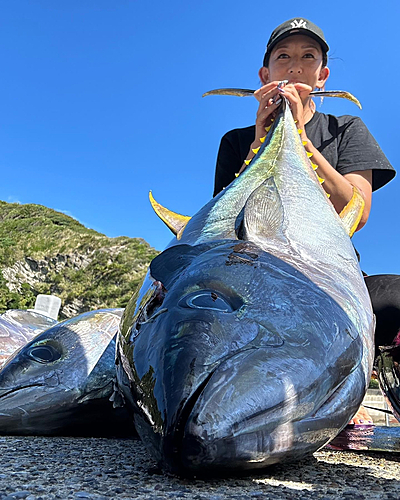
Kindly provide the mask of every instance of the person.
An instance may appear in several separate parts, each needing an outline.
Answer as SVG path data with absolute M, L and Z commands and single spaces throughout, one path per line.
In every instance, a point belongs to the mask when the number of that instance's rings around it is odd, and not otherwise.
M 285 22 L 276 28 L 270 37 L 259 74 L 262 86 L 254 93 L 259 102 L 255 126 L 230 131 L 222 138 L 218 154 L 215 175 L 214 196 L 230 183 L 238 172 L 243 171 L 247 162 L 255 156 L 253 150 L 262 145 L 260 141 L 266 134 L 265 128 L 269 126 L 279 105 L 278 94 L 284 94 L 289 102 L 307 152 L 313 153 L 313 161 L 318 167 L 319 176 L 325 179 L 323 187 L 330 195 L 330 199 L 338 213 L 347 203 L 353 194 L 352 185 L 358 187 L 364 197 L 366 205 L 358 230 L 365 224 L 368 218 L 371 204 L 372 191 L 380 188 L 394 177 L 395 171 L 360 118 L 346 115 L 338 117 L 317 112 L 313 101 L 309 94 L 313 89 L 323 89 L 330 73 L 327 63 L 327 54 L 329 47 L 321 29 L 304 18 L 296 18 Z M 278 83 L 288 79 L 288 84 L 282 89 L 278 88 Z
M 318 167 L 318 174 L 325 180 L 322 186 L 329 195 L 335 210 L 339 213 L 350 200 L 353 194 L 353 186 L 357 187 L 365 201 L 365 209 L 357 230 L 361 229 L 367 221 L 371 206 L 372 192 L 382 187 L 395 176 L 395 171 L 371 134 L 360 118 L 355 116 L 337 116 L 317 112 L 310 91 L 324 88 L 330 73 L 327 63 L 329 47 L 322 30 L 309 20 L 302 18 L 293 18 L 283 23 L 273 31 L 268 42 L 259 76 L 262 85 L 254 94 L 259 102 L 255 125 L 248 127 L 231 130 L 222 137 L 218 153 L 215 175 L 214 197 L 248 166 L 262 142 L 280 104 L 279 96 L 283 95 L 287 98 L 306 150 L 313 155 L 312 160 Z M 362 407 L 349 424 L 364 424 L 372 422 L 367 410 Z M 279 84 L 284 80 L 289 81 L 283 88 Z

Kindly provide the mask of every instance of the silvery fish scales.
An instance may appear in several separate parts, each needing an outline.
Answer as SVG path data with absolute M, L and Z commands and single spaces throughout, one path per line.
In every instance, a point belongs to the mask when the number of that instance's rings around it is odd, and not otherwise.
M 20 310 L 9 310 L 0 315 L 0 369 L 9 357 L 18 349 L 24 345 L 35 336 L 45 330 L 55 325 L 57 321 L 34 311 Z
M 349 236 L 319 183 L 301 142 L 290 110 L 284 105 L 264 143 L 250 167 L 197 213 L 163 253 L 154 259 L 142 286 L 126 308 L 117 345 L 117 377 L 119 388 L 133 413 L 137 430 L 154 457 L 167 469 L 180 474 L 256 469 L 284 460 L 298 459 L 322 447 L 343 428 L 361 403 L 369 380 L 372 365 L 374 321 L 369 298 Z

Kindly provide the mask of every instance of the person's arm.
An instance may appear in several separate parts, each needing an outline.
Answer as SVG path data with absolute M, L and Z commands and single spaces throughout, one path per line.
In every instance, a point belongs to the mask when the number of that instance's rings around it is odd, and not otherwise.
M 325 191 L 330 195 L 329 199 L 338 213 L 344 208 L 351 199 L 353 195 L 353 186 L 357 187 L 361 193 L 365 202 L 365 206 L 362 217 L 356 231 L 360 230 L 364 226 L 368 219 L 370 211 L 372 198 L 372 169 L 358 170 L 343 174 L 334 168 L 314 146 L 306 135 L 304 120 L 304 113 L 303 102 L 307 99 L 309 92 L 309 87 L 302 84 L 286 85 L 283 91 L 280 89 L 280 93 L 285 95 L 289 102 L 300 133 L 306 151 L 312 154 L 311 161 L 318 167 L 317 172 L 318 176 L 324 180 L 322 185 Z M 364 144 L 354 135 L 354 142 L 360 141 L 360 144 L 353 144 L 349 141 L 347 145 L 348 150 L 355 146 L 358 150 L 362 150 Z
M 353 186 L 357 187 L 363 197 L 365 202 L 365 206 L 357 231 L 364 226 L 368 219 L 371 207 L 372 195 L 372 170 L 356 171 L 342 175 L 334 168 L 330 164 L 316 148 L 312 144 L 304 132 L 300 136 L 305 143 L 305 149 L 313 155 L 310 159 L 314 164 L 318 166 L 317 173 L 320 178 L 324 179 L 322 186 L 326 192 L 330 195 L 329 199 L 338 213 L 345 207 L 352 197 L 353 193 Z

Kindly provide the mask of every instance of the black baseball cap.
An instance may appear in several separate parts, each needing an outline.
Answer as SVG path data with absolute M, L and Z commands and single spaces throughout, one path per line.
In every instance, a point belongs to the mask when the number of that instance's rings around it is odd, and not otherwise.
M 267 45 L 264 57 L 263 66 L 268 66 L 269 60 L 273 47 L 281 40 L 293 34 L 302 34 L 310 37 L 317 41 L 321 46 L 323 53 L 325 54 L 329 51 L 329 47 L 326 41 L 323 33 L 321 29 L 309 20 L 302 18 L 293 18 L 279 25 L 272 33 Z

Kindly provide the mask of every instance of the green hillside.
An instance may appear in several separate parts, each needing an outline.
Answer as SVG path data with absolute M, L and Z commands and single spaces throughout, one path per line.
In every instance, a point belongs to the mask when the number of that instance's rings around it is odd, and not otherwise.
M 70 316 L 80 312 L 103 307 L 124 307 L 144 274 L 150 261 L 159 253 L 142 239 L 125 237 L 111 238 L 87 228 L 71 217 L 43 206 L 31 204 L 24 205 L 7 203 L 0 201 L 0 290 L 0 312 L 13 308 L 28 308 L 34 305 L 36 295 L 40 293 L 58 295 L 62 300 L 61 318 Z

